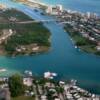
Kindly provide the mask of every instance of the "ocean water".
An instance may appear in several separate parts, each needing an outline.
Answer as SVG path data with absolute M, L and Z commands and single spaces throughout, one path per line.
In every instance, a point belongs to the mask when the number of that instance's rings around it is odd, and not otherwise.
M 88 12 L 86 11 L 94 12 L 100 14 L 100 0 L 40 0 L 40 2 L 45 2 L 43 3 L 54 5 L 59 4 L 63 5 L 64 8 L 69 9 L 75 10 L 83 12 Z

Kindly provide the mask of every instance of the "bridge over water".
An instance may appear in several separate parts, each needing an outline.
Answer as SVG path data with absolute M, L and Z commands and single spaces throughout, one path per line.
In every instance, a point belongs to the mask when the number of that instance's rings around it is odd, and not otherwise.
M 44 22 L 42 23 L 48 22 L 46 23 L 53 22 L 58 22 L 59 24 L 63 24 L 70 23 L 68 21 L 64 21 L 54 20 L 33 20 L 31 21 L 22 21 L 16 22 L 14 23 L 23 24 L 36 23 L 37 23 Z

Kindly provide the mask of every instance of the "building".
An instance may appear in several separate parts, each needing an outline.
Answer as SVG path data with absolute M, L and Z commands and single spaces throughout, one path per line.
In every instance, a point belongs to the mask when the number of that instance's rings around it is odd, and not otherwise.
M 97 14 L 95 13 L 88 12 L 87 11 L 86 16 L 88 19 L 91 18 L 97 18 Z
M 59 11 L 62 12 L 63 12 L 63 6 L 62 5 L 58 5 L 56 6 Z
M 56 15 L 60 15 L 61 12 L 63 12 L 63 6 L 62 5 L 58 5 L 54 6 L 51 5 L 47 7 L 46 12 L 47 14 Z
M 33 82 L 33 79 L 29 77 L 25 77 L 24 79 L 23 77 L 23 84 L 27 86 L 32 86 Z

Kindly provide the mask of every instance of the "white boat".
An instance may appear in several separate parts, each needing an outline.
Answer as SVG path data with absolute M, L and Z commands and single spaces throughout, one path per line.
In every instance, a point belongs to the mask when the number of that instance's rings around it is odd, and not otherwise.
M 76 49 L 79 47 L 75 46 Z
M 52 73 L 52 76 L 56 77 L 58 75 L 56 73 Z
M 49 72 L 45 72 L 44 74 L 44 78 L 52 79 L 58 75 L 56 73 L 52 73 L 48 71 Z
M 29 76 L 32 76 L 32 71 L 26 70 L 24 73 Z

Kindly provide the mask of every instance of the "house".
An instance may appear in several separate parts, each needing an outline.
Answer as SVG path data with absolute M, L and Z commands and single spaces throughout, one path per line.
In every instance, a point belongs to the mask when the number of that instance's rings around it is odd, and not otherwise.
M 63 13 L 63 9 L 62 5 L 53 6 L 52 5 L 48 6 L 48 8 L 46 9 L 46 13 L 48 14 L 55 15 L 59 15 L 62 11 Z
M 27 86 L 32 86 L 33 82 L 33 79 L 30 77 L 27 77 L 23 78 L 23 84 Z

